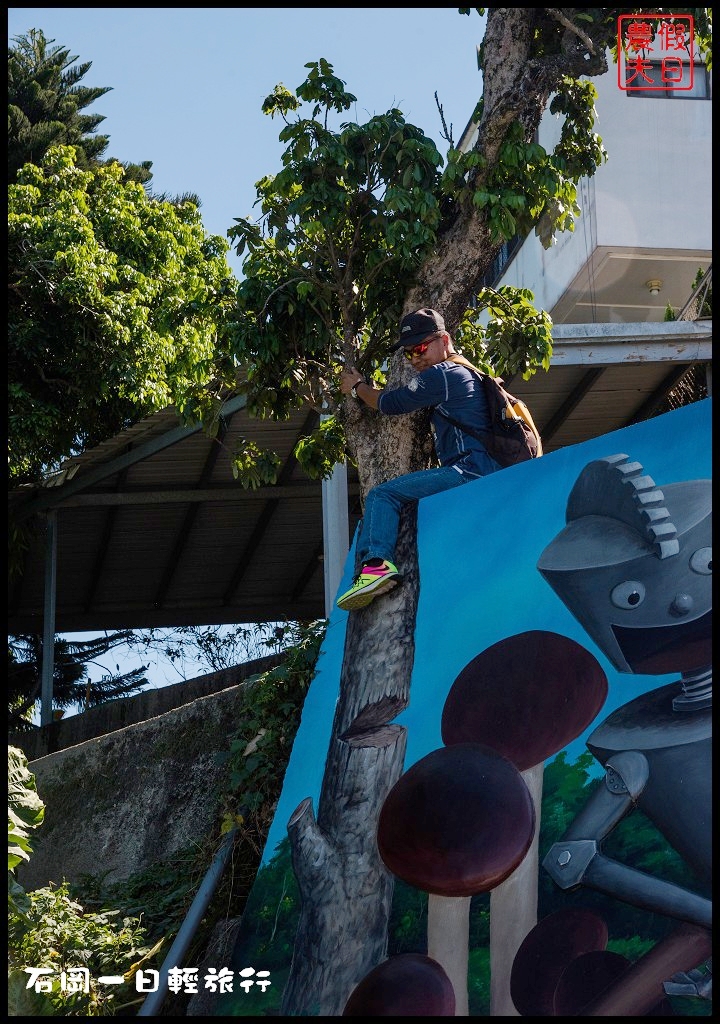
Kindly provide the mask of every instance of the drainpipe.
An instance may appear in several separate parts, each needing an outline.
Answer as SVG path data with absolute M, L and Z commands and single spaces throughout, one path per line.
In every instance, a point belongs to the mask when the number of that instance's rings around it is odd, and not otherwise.
M 56 605 L 57 520 L 57 512 L 51 509 L 46 518 L 46 542 L 44 596 L 43 637 L 41 675 L 41 727 L 52 723 L 54 657 L 54 644 Z
M 156 1016 L 166 997 L 168 985 L 168 974 L 171 969 L 180 966 L 220 880 L 229 860 L 237 830 L 233 829 L 226 836 L 200 886 L 191 906 L 159 971 L 158 989 L 154 992 L 149 993 L 138 1012 L 137 1016 Z

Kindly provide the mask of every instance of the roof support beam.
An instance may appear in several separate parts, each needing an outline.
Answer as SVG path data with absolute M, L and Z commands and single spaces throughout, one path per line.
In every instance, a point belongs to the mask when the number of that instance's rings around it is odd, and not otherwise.
M 687 364 L 712 360 L 712 321 L 671 321 L 660 323 L 631 323 L 557 324 L 552 329 L 553 347 L 551 365 L 613 365 L 625 363 L 680 362 Z
M 605 367 L 595 367 L 584 374 L 581 381 L 573 390 L 569 396 L 547 423 L 543 427 L 541 432 L 544 443 L 548 443 L 554 433 L 558 430 L 587 393 L 591 390 L 595 383 L 605 373 Z
M 68 497 L 78 493 L 161 451 L 202 430 L 202 424 L 198 423 L 190 426 L 174 428 L 164 433 L 120 456 L 83 473 L 78 477 L 73 477 L 58 487 L 44 487 L 23 505 L 19 503 L 13 512 L 14 520 L 20 522 L 39 512 L 56 505 Z M 246 406 L 246 396 L 235 397 L 224 404 L 220 412 L 221 417 L 228 417 Z
M 129 506 L 201 503 L 216 501 L 221 502 L 245 503 L 263 501 L 276 498 L 284 499 L 316 497 L 320 486 L 315 482 L 308 481 L 261 487 L 252 490 L 243 488 L 239 485 L 174 490 L 140 489 L 121 492 L 92 492 L 74 495 L 61 502 L 58 506 L 59 510 L 77 507 Z M 359 488 L 357 483 L 349 483 L 349 494 L 359 494 Z
M 183 553 L 187 547 L 198 512 L 200 506 L 196 503 L 190 505 L 177 532 L 175 542 L 166 563 L 166 567 L 155 594 L 154 607 L 162 607 L 173 577 L 181 561 Z M 225 416 L 220 419 L 218 434 L 211 447 L 200 475 L 198 482 L 199 486 L 206 486 L 210 480 L 216 463 L 221 450 L 221 446 L 227 432 L 229 423 L 229 416 Z
M 686 365 L 678 367 L 673 367 L 664 378 L 662 382 L 628 421 L 627 425 L 631 425 L 642 421 L 652 416 L 671 391 L 676 387 L 691 367 Z
M 223 605 L 231 604 L 247 568 L 255 554 L 260 543 L 279 504 L 279 497 L 267 501 L 265 508 L 259 517 L 255 527 L 237 562 L 235 569 L 223 596 Z M 311 433 L 316 427 L 320 416 L 313 410 L 308 415 L 298 435 L 298 439 Z M 291 453 L 280 473 L 278 479 L 278 484 L 285 484 L 291 475 L 297 462 L 295 455 Z
M 118 506 L 111 506 L 106 514 L 101 538 L 97 548 L 95 562 L 90 581 L 90 585 L 86 593 L 84 606 L 87 613 L 92 608 L 99 583 L 110 546 L 114 526 L 118 511 Z M 121 492 L 124 487 L 128 472 L 126 468 L 119 476 L 116 487 L 116 491 Z

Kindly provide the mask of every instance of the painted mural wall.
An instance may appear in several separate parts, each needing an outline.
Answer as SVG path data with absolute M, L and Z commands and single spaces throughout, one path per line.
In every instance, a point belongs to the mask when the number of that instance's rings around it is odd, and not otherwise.
M 607 999 L 597 1015 L 710 1015 L 705 964 L 710 908 L 711 399 L 706 400 L 421 501 L 418 512 L 420 587 L 410 704 L 394 721 L 408 733 L 404 772 L 377 821 L 366 822 L 395 881 L 386 963 L 371 977 L 360 977 L 343 1015 L 570 1015 Z M 270 981 L 238 989 L 221 1000 L 217 1013 L 224 1016 L 318 1015 L 323 1009 L 282 1005 L 292 959 L 313 954 L 295 943 L 300 898 L 291 860 L 286 826 L 303 800 L 318 801 L 336 702 L 348 613 L 334 610 L 315 677 L 308 693 L 278 807 L 243 921 L 232 966 Z M 503 968 L 512 1001 L 509 1011 L 491 1003 L 492 920 L 493 891 L 521 865 L 528 849 L 538 862 L 535 925 Z M 446 972 L 428 955 L 428 921 L 441 897 L 467 901 L 467 1004 L 460 1010 Z M 525 783 L 539 768 L 543 801 L 534 804 Z M 351 551 L 339 592 L 350 586 L 353 564 Z

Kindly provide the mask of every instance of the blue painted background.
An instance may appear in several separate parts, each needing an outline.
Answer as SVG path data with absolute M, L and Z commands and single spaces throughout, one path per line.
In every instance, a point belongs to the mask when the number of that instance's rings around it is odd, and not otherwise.
M 609 696 L 596 721 L 566 749 L 569 762 L 585 751 L 585 738 L 611 711 L 642 693 L 677 677 L 618 674 L 535 568 L 542 550 L 564 526 L 567 496 L 584 466 L 593 459 L 623 453 L 641 464 L 657 485 L 711 477 L 711 398 L 550 455 L 419 502 L 418 543 L 421 587 L 417 618 L 415 668 L 411 679 L 410 705 L 395 721 L 409 730 L 405 769 L 442 744 L 440 726 L 443 704 L 453 681 L 470 660 L 497 641 L 528 630 L 550 630 L 579 642 L 597 658 L 608 678 Z M 316 812 L 337 696 L 348 612 L 333 610 L 315 677 L 307 696 L 275 817 L 265 846 L 263 864 L 270 860 L 298 803 L 311 796 Z M 338 593 L 349 587 L 355 560 L 350 552 Z

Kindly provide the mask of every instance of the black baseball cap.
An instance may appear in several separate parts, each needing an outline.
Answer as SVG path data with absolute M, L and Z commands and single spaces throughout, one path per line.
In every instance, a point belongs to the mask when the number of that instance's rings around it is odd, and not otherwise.
M 420 342 L 422 338 L 430 334 L 445 330 L 445 323 L 443 317 L 435 310 L 428 308 L 422 308 L 403 317 L 400 326 L 400 338 L 389 350 L 394 351 L 402 347 L 410 347 Z

